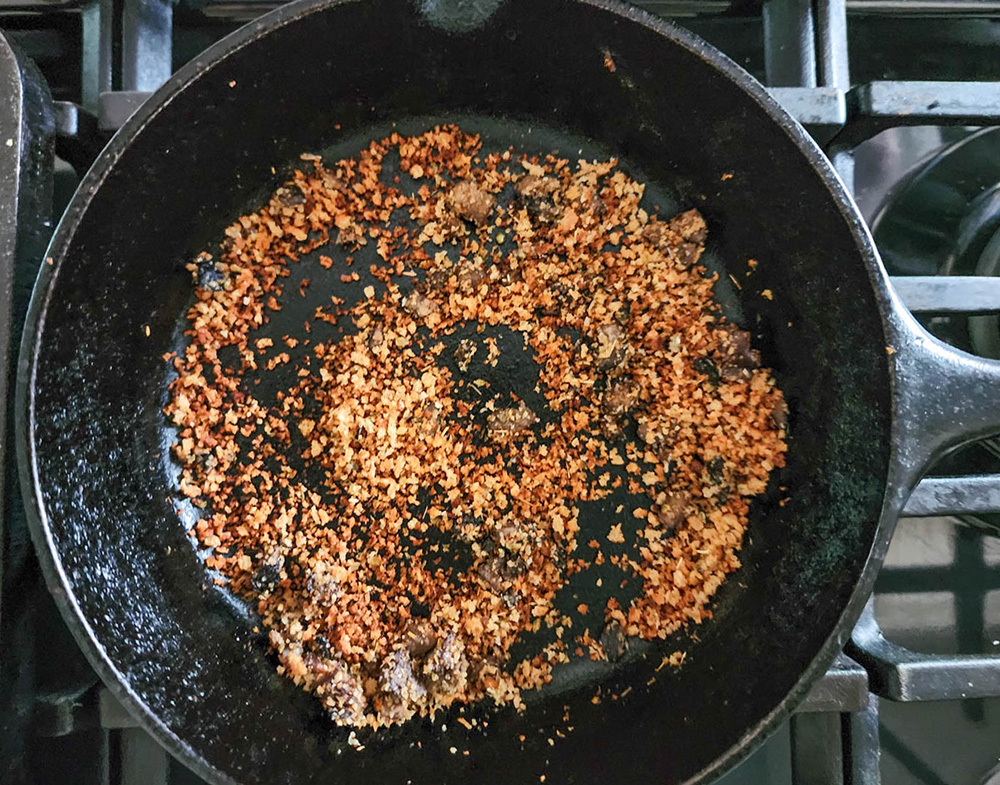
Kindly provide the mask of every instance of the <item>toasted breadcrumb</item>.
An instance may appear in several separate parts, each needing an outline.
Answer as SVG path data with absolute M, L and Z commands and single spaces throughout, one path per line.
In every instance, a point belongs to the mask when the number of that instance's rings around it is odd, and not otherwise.
M 580 162 L 483 151 L 478 137 L 444 125 L 412 138 L 396 134 L 370 143 L 358 157 L 329 164 L 312 154 L 265 206 L 228 226 L 219 252 L 189 265 L 196 284 L 183 353 L 166 357 L 176 371 L 165 413 L 178 432 L 172 455 L 182 469 L 177 493 L 203 511 L 192 532 L 233 592 L 254 601 L 283 674 L 320 699 L 338 725 L 378 727 L 485 698 L 522 707 L 521 691 L 542 687 L 574 650 L 596 659 L 622 655 L 627 638 L 657 639 L 711 617 L 710 599 L 738 564 L 751 499 L 765 490 L 771 470 L 784 465 L 787 416 L 784 400 L 744 332 L 725 322 L 713 300 L 715 278 L 699 265 L 708 229 L 696 210 L 662 220 L 641 208 L 644 186 L 619 171 L 616 161 Z M 511 396 L 470 371 L 475 345 L 455 334 L 470 324 L 520 335 L 517 362 L 537 365 L 536 401 Z M 576 608 L 596 621 L 597 640 L 586 630 L 574 640 L 554 600 L 573 574 L 606 558 L 643 586 L 637 598 Z M 355 301 L 327 300 L 297 335 L 259 336 L 281 304 L 293 264 L 308 265 L 315 281 L 328 268 Z M 584 536 L 592 548 L 578 548 L 579 500 L 598 501 L 618 492 L 637 494 L 643 503 L 605 533 L 618 552 L 602 555 L 595 530 Z M 524 661 L 511 661 L 510 649 L 525 631 L 559 626 L 559 639 Z M 379 253 L 371 282 L 356 291 L 351 253 L 368 244 Z M 390 153 L 418 184 L 414 194 L 379 179 Z M 252 380 L 278 373 L 290 382 L 268 403 Z M 481 341 L 484 374 L 508 362 L 493 339 Z M 318 323 L 354 325 L 337 339 L 321 340 Z M 267 356 L 278 340 L 298 353 Z M 680 652 L 663 663 L 681 665 Z

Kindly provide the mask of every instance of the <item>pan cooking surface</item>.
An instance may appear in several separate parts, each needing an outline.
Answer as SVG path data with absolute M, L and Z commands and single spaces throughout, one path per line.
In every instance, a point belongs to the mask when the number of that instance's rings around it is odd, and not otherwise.
M 593 782 L 643 778 L 670 783 L 703 778 L 735 763 L 780 722 L 833 657 L 860 608 L 873 547 L 888 537 L 878 529 L 889 471 L 892 398 L 873 252 L 846 197 L 818 151 L 750 78 L 694 37 L 624 7 L 562 0 L 506 0 L 482 28 L 455 30 L 429 24 L 410 0 L 291 4 L 240 32 L 176 75 L 160 97 L 142 109 L 95 166 L 56 234 L 32 304 L 22 356 L 18 423 L 26 502 L 42 566 L 65 615 L 103 678 L 172 752 L 212 781 L 249 783 L 418 782 Z M 790 404 L 789 464 L 775 481 L 789 488 L 787 505 L 759 498 L 741 556 L 743 564 L 716 596 L 716 619 L 663 649 L 688 651 L 683 669 L 665 668 L 647 685 L 662 653 L 633 653 L 611 671 L 584 662 L 566 670 L 565 680 L 534 696 L 524 712 L 484 710 L 491 724 L 472 733 L 444 716 L 381 731 L 357 754 L 314 699 L 277 674 L 250 613 L 212 583 L 175 513 L 176 471 L 167 458 L 165 352 L 178 348 L 193 285 L 184 265 L 217 242 L 232 219 L 259 205 L 286 179 L 299 154 L 336 142 L 335 157 L 349 155 L 402 119 L 398 130 L 412 132 L 446 119 L 488 136 L 488 145 L 595 158 L 617 157 L 662 208 L 698 207 L 709 222 L 709 263 L 741 276 L 747 257 L 761 261 L 740 292 L 717 286 L 717 295 L 749 331 Z M 307 306 L 290 304 L 287 327 L 275 321 L 267 329 L 296 334 Z M 336 291 L 339 280 L 321 285 L 316 267 L 312 291 Z M 607 525 L 607 514 L 593 510 L 586 525 Z M 620 700 L 591 701 L 598 685 Z M 531 124 L 498 123 L 494 117 L 532 118 Z
M 480 116 L 458 115 L 445 117 L 422 117 L 374 126 L 319 152 L 328 166 L 343 158 L 354 158 L 371 140 L 384 138 L 394 131 L 407 136 L 422 133 L 438 125 L 453 124 L 483 140 L 481 155 L 514 147 L 510 170 L 523 171 L 516 158 L 523 154 L 544 156 L 551 153 L 572 162 L 618 159 L 618 168 L 646 187 L 642 207 L 664 219 L 695 205 L 679 203 L 675 193 L 647 179 L 620 154 L 590 140 L 546 126 Z M 335 325 L 313 318 L 316 308 L 329 305 L 331 295 L 343 299 L 345 309 L 363 300 L 368 285 L 380 296 L 386 287 L 370 273 L 370 265 L 383 266 L 374 243 L 348 249 L 332 241 L 289 264 L 290 277 L 284 279 L 279 311 L 268 311 L 269 321 L 253 333 L 252 339 L 269 338 L 283 348 L 285 336 L 328 342 L 356 329 L 348 318 Z M 546 422 L 557 419 L 537 389 L 538 366 L 524 350 L 523 336 L 507 327 L 469 323 L 451 333 L 433 339 L 446 345 L 439 359 L 460 379 L 454 354 L 461 340 L 473 340 L 478 348 L 475 375 L 489 383 L 490 394 L 504 400 L 513 392 Z M 589 689 L 596 697 L 603 693 L 597 686 L 615 669 L 630 671 L 628 692 L 641 691 L 650 678 L 659 678 L 665 657 L 685 649 L 692 627 L 651 643 L 634 637 L 618 662 L 594 661 L 569 647 L 570 662 L 556 666 L 551 684 L 522 693 L 526 703 L 555 702 L 565 691 Z M 612 596 L 626 606 L 642 585 L 608 560 L 573 575 L 559 594 L 555 607 L 573 619 L 572 636 L 587 630 L 598 639 L 604 624 L 598 613 L 583 617 L 576 609 L 582 603 L 601 610 Z M 641 523 L 631 512 L 649 503 L 648 496 L 631 494 L 623 487 L 601 500 L 578 502 L 580 531 L 576 539 L 585 553 L 587 542 L 596 538 L 607 556 L 630 551 Z M 302 344 L 286 350 L 292 360 L 269 371 L 247 371 L 240 386 L 267 407 L 280 407 L 275 394 L 294 386 L 301 359 L 312 350 Z M 710 227 L 709 246 L 700 263 L 706 267 L 706 274 L 720 273 L 715 295 L 728 319 L 739 324 L 740 308 L 732 286 L 712 248 Z M 255 605 L 210 580 L 220 575 L 208 567 L 210 591 L 217 592 L 242 622 L 257 623 Z M 554 629 L 526 634 L 511 651 L 511 666 L 534 655 L 556 638 Z M 163 471 L 176 491 L 181 469 L 168 455 L 177 430 L 162 417 Z M 398 175 L 402 192 L 412 194 L 420 185 L 401 169 L 395 150 L 383 162 L 382 181 L 389 185 Z M 200 511 L 178 492 L 179 526 L 192 531 Z M 456 569 L 464 569 L 461 553 L 468 548 L 449 535 L 441 535 L 454 556 Z M 186 344 L 183 332 L 187 327 L 187 303 L 178 314 L 175 334 L 178 351 Z M 501 356 L 495 368 L 482 363 L 489 338 L 496 341 Z M 627 542 L 616 545 L 605 540 L 610 527 L 621 523 Z M 487 705 L 462 710 L 463 714 L 489 717 L 495 709 Z M 406 294 L 418 279 L 398 275 L 393 280 Z M 235 348 L 219 353 L 224 365 L 239 365 Z M 281 167 L 282 174 L 312 165 L 297 159 Z M 624 467 L 608 466 L 601 470 L 628 480 Z M 359 281 L 346 283 L 340 277 L 347 270 L 358 272 Z M 322 494 L 324 480 L 317 474 L 308 485 Z M 191 542 L 203 559 L 212 553 L 192 537 Z M 503 205 L 513 196 L 511 185 L 497 199 Z M 631 419 L 624 438 L 636 440 L 635 426 Z M 467 400 L 476 394 L 470 385 L 457 393 Z M 335 260 L 328 270 L 318 261 L 322 254 Z M 245 213 L 257 209 L 267 196 L 246 206 Z M 378 743 L 368 731 L 361 736 L 367 744 Z M 165 382 L 177 376 L 168 362 Z M 453 247 L 448 243 L 436 249 L 428 242 L 428 253 Z M 515 244 L 507 239 L 501 248 L 511 250 Z M 302 324 L 308 320 L 312 330 L 306 334 Z M 347 256 L 355 258 L 351 268 L 346 267 Z M 293 464 L 302 472 L 302 461 L 294 459 Z M 217 245 L 203 249 L 217 254 Z M 613 687 L 603 699 L 612 699 Z M 309 284 L 299 291 L 304 278 Z

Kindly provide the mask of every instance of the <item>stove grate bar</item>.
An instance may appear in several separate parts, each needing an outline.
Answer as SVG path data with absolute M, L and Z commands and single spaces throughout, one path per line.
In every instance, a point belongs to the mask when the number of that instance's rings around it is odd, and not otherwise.
M 1000 313 L 1000 277 L 976 276 L 943 276 L 892 276 L 891 281 L 896 292 L 909 310 L 913 313 L 936 314 L 957 314 L 976 315 Z
M 860 620 L 854 629 L 848 653 L 868 670 L 871 690 L 877 695 L 894 701 L 909 702 L 936 700 L 958 700 L 1000 697 L 1000 657 L 980 655 L 947 655 L 916 653 L 885 638 L 875 616 L 871 598 Z

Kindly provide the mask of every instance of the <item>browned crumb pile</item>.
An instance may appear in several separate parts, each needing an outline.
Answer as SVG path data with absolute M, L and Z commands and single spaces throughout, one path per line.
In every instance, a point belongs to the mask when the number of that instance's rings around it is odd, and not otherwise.
M 620 656 L 626 636 L 654 639 L 710 616 L 709 600 L 738 562 L 750 499 L 764 490 L 771 470 L 784 464 L 785 403 L 744 332 L 725 322 L 713 301 L 714 278 L 698 265 L 706 237 L 706 224 L 694 209 L 662 221 L 639 206 L 645 187 L 615 169 L 617 164 L 481 153 L 479 138 L 445 126 L 412 138 L 393 136 L 370 144 L 358 158 L 327 167 L 317 155 L 261 209 L 229 226 L 218 261 L 204 253 L 191 267 L 199 286 L 166 412 L 180 432 L 173 452 L 183 468 L 179 491 L 204 511 L 192 534 L 214 553 L 208 560 L 238 594 L 254 599 L 285 674 L 320 698 L 338 724 L 376 727 L 484 697 L 521 706 L 520 691 L 543 685 L 572 651 L 598 658 Z M 639 528 L 634 544 L 608 558 L 643 586 L 639 597 L 587 609 L 592 625 L 576 636 L 553 600 L 572 575 L 603 559 L 602 542 L 625 543 L 622 524 L 609 522 L 601 537 L 578 543 L 580 501 L 603 499 L 617 491 L 644 495 L 647 502 L 631 511 Z M 342 290 L 356 290 L 356 304 L 335 297 L 312 318 L 351 328 L 331 341 L 311 340 L 310 324 L 278 341 L 254 333 L 281 308 L 282 280 L 301 256 L 332 242 L 348 255 L 373 242 L 381 262 L 370 269 L 379 287 L 363 284 L 351 262 L 318 255 L 319 266 L 341 266 Z M 516 362 L 532 371 L 537 402 L 493 389 L 482 371 L 503 359 L 495 339 L 455 336 L 470 325 L 502 327 L 524 342 Z M 300 343 L 308 349 L 274 406 L 257 400 L 247 375 L 272 373 Z M 510 648 L 525 632 L 554 627 L 556 641 L 528 661 L 510 662 Z M 417 181 L 414 195 L 381 170 L 390 153 L 399 156 L 402 177 Z M 464 553 L 465 564 L 441 559 L 447 551 Z M 231 351 L 235 369 L 219 357 Z

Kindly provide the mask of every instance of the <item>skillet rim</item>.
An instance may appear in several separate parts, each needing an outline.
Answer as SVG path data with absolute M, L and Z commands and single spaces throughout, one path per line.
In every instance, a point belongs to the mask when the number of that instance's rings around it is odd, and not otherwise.
M 194 748 L 164 724 L 131 687 L 109 657 L 77 601 L 51 534 L 43 501 L 34 436 L 34 391 L 41 340 L 53 289 L 80 222 L 97 191 L 132 142 L 176 96 L 245 47 L 279 29 L 332 7 L 365 0 L 294 0 L 233 31 L 177 70 L 118 130 L 84 176 L 54 232 L 42 263 L 33 289 L 19 352 L 15 397 L 15 434 L 21 491 L 34 546 L 48 588 L 83 653 L 114 696 L 163 747 L 201 777 L 213 783 L 239 785 L 238 781 L 206 761 Z M 886 337 L 901 329 L 897 307 L 870 233 L 845 186 L 818 145 L 751 74 L 703 39 L 674 23 L 616 0 L 571 0 L 609 13 L 648 29 L 675 45 L 680 46 L 741 88 L 792 141 L 821 182 L 853 236 L 861 262 L 866 268 Z M 685 781 L 684 785 L 706 782 L 727 772 L 757 749 L 790 714 L 841 651 L 872 590 L 903 498 L 889 491 L 900 471 L 898 451 L 893 437 L 880 518 L 868 558 L 833 631 L 783 699 L 721 756 Z M 890 433 L 894 437 L 899 428 L 899 381 L 890 362 L 887 372 L 892 410 Z

